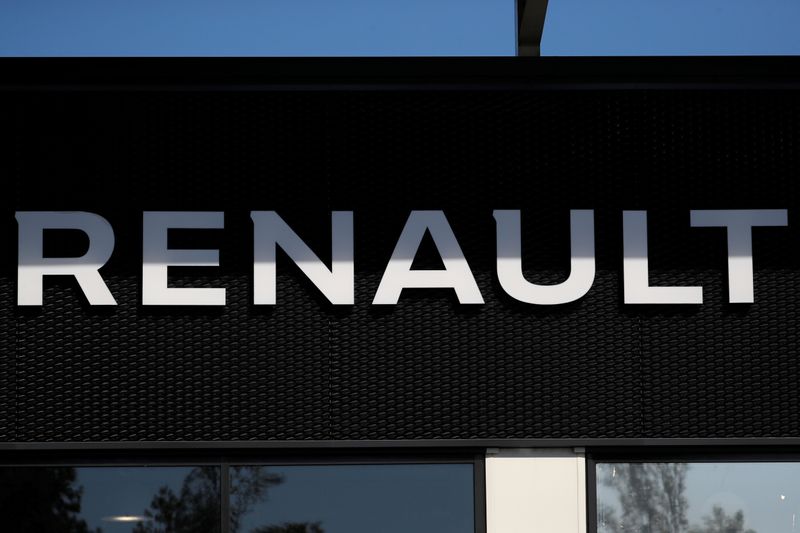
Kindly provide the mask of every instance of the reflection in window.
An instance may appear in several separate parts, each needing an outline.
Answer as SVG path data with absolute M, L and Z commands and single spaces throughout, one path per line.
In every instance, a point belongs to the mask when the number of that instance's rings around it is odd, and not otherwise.
M 474 533 L 474 511 L 473 466 L 469 464 L 396 464 L 390 465 L 267 466 L 231 467 L 231 532 L 247 533 Z
M 800 463 L 761 462 L 757 463 L 672 463 L 602 463 L 597 465 L 597 530 L 601 533 L 768 533 L 800 531 Z
M 474 533 L 474 497 L 473 464 L 462 464 L 394 464 L 283 466 L 228 466 L 228 504 L 224 521 L 232 533 Z M 2 532 L 94 533 L 220 533 L 222 523 L 223 469 L 219 466 L 175 467 L 56 467 L 0 467 L 0 504 Z
M 65 467 L 2 467 L 0 471 L 0 507 L 3 513 L 3 531 L 18 532 L 79 533 L 105 533 L 126 532 L 143 533 L 168 532 L 172 533 L 219 532 L 221 523 L 220 508 L 220 467 L 116 467 L 112 468 L 90 467 L 81 468 Z

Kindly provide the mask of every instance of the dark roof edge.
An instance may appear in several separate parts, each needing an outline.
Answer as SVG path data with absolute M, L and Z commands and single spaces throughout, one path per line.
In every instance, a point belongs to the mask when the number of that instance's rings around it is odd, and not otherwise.
M 704 87 L 800 87 L 800 56 L 719 56 L 715 57 L 537 57 L 415 58 L 0 58 L 0 89 L 70 88 L 87 89 L 127 88 L 131 89 L 164 88 L 318 89 L 389 88 L 535 88 Z

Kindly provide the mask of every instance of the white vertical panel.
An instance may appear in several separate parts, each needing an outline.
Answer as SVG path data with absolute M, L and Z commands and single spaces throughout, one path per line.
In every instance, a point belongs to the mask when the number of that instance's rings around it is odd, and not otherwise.
M 586 533 L 586 478 L 584 453 L 570 449 L 491 449 L 486 452 L 487 533 Z

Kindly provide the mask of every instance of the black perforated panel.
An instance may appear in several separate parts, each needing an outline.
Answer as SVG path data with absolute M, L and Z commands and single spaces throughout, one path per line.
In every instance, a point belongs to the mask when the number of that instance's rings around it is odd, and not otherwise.
M 793 91 L 661 90 L 571 91 L 293 91 L 7 92 L 0 95 L 0 116 L 14 140 L 1 151 L 0 173 L 14 192 L 3 201 L 0 313 L 2 328 L 0 438 L 5 441 L 546 438 L 623 437 L 800 437 L 798 338 L 800 279 L 799 231 L 800 97 Z M 116 252 L 102 272 L 119 305 L 110 311 L 87 307 L 73 280 L 48 280 L 42 310 L 15 307 L 16 210 L 87 210 L 104 215 L 116 230 Z M 286 257 L 279 258 L 278 304 L 273 310 L 251 306 L 252 209 L 276 209 L 322 258 L 330 258 L 330 209 L 354 209 L 356 230 L 356 306 L 343 308 L 328 306 Z M 225 210 L 226 230 L 176 236 L 178 244 L 221 248 L 221 269 L 177 271 L 174 284 L 227 287 L 228 305 L 221 309 L 149 308 L 139 306 L 142 210 Z M 406 290 L 398 306 L 378 309 L 369 304 L 410 209 L 445 209 L 487 303 L 465 308 L 446 290 Z M 598 273 L 593 290 L 579 302 L 555 308 L 531 307 L 505 297 L 494 276 L 495 228 L 492 209 L 522 208 L 526 268 L 531 281 L 558 282 L 568 271 L 568 208 L 596 209 Z M 691 208 L 789 208 L 790 227 L 755 231 L 756 304 L 728 305 L 724 230 L 688 228 Z M 647 209 L 650 214 L 650 259 L 653 284 L 704 286 L 704 306 L 646 308 L 622 305 L 621 209 Z M 55 251 L 81 245 L 54 234 Z M 418 258 L 420 266 L 437 264 L 428 250 Z

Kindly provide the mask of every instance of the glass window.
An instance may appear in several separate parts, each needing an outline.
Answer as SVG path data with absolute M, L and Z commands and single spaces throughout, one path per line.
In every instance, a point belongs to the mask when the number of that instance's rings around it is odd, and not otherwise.
M 474 489 L 472 464 L 385 464 L 379 465 L 280 466 L 247 466 L 231 467 L 231 531 L 246 533 L 474 533 Z
M 234 533 L 475 533 L 473 464 L 352 464 L 288 466 L 232 465 L 226 463 L 209 466 L 156 466 L 94 467 L 50 466 L 0 467 L 0 531 L 64 533 L 221 533 L 223 523 Z M 226 506 L 221 505 L 225 494 L 229 495 Z
M 659 463 L 601 463 L 596 465 L 597 515 L 597 532 L 674 533 L 770 533 L 800 531 L 800 463 L 762 462 L 736 462 L 714 463 L 663 462 Z
M 147 533 L 168 531 L 174 533 L 219 532 L 221 523 L 220 506 L 220 467 L 199 466 L 192 467 L 0 467 L 0 502 L 2 531 L 19 532 L 76 533 L 119 533 L 124 532 Z

